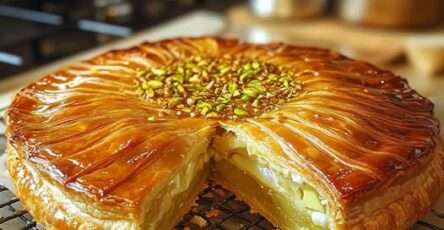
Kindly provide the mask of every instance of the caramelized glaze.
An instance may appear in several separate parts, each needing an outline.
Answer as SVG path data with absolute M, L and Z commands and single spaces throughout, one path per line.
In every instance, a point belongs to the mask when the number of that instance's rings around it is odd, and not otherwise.
M 422 170 L 431 157 L 437 141 L 439 130 L 438 122 L 433 116 L 433 104 L 410 88 L 405 80 L 390 72 L 381 70 L 367 63 L 350 59 L 336 53 L 321 49 L 297 47 L 278 43 L 262 45 L 243 43 L 233 39 L 193 38 L 168 40 L 155 43 L 144 43 L 133 48 L 113 51 L 68 67 L 47 76 L 21 90 L 7 112 L 8 136 L 12 145 L 23 149 L 24 158 L 36 165 L 44 173 L 70 189 L 84 192 L 94 197 L 131 206 L 138 204 L 157 181 L 172 171 L 179 164 L 184 146 L 195 144 L 199 130 L 217 127 L 221 121 L 214 119 L 177 117 L 174 112 L 149 103 L 136 95 L 137 80 L 136 69 L 157 67 L 167 64 L 170 60 L 189 57 L 195 54 L 213 56 L 242 53 L 247 57 L 291 69 L 296 72 L 297 80 L 302 83 L 303 91 L 276 110 L 243 120 L 229 121 L 230 124 L 241 128 L 260 141 L 264 141 L 290 162 L 311 170 L 345 202 L 358 201 L 368 193 L 383 188 L 408 175 Z M 148 120 L 152 115 L 156 117 L 155 121 Z

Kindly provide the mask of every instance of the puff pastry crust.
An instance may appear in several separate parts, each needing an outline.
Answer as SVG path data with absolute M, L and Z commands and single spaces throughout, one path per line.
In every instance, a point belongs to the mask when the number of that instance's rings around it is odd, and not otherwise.
M 444 188 L 443 153 L 439 137 L 439 123 L 433 115 L 433 104 L 408 86 L 407 82 L 400 77 L 364 62 L 353 60 L 328 50 L 299 47 L 278 43 L 260 45 L 245 43 L 232 39 L 203 37 L 171 39 L 153 43 L 144 43 L 128 49 L 112 51 L 62 69 L 27 86 L 18 93 L 6 114 L 9 170 L 23 204 L 37 220 L 50 229 L 140 229 L 151 197 L 177 173 L 176 169 L 184 167 L 194 160 L 192 152 L 207 148 L 213 136 L 222 128 L 260 146 L 287 167 L 297 172 L 328 201 L 329 225 L 330 229 L 406 229 L 429 210 Z M 155 68 L 166 65 L 172 60 L 187 58 L 195 54 L 214 57 L 238 54 L 294 70 L 303 87 L 302 92 L 277 108 L 254 117 L 237 120 L 180 117 L 140 98 L 134 91 L 137 86 L 137 71 L 141 68 Z M 148 122 L 148 117 L 156 117 L 155 121 Z M 195 183 L 202 186 L 204 179 Z

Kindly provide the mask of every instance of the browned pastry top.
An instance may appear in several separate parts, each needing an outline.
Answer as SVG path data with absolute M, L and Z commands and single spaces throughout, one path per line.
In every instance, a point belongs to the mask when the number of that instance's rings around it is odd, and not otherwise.
M 173 172 L 183 159 L 182 151 L 200 142 L 202 130 L 214 128 L 221 122 L 239 127 L 259 141 L 264 141 L 295 167 L 311 171 L 344 203 L 351 203 L 423 169 L 434 151 L 439 131 L 438 121 L 433 117 L 433 104 L 410 88 L 405 80 L 388 71 L 381 70 L 367 63 L 350 59 L 336 53 L 321 49 L 297 47 L 279 43 L 260 45 L 244 43 L 231 39 L 205 37 L 167 40 L 153 43 L 144 43 L 129 49 L 112 51 L 55 72 L 26 87 L 18 93 L 7 113 L 8 135 L 10 141 L 28 161 L 37 166 L 41 172 L 74 191 L 81 191 L 93 197 L 130 207 L 137 206 L 156 182 Z M 182 75 L 185 79 L 178 83 L 171 79 L 180 73 L 179 67 L 190 61 L 197 65 L 200 60 L 207 60 L 204 70 L 213 62 L 216 69 L 210 69 L 206 80 L 202 70 L 193 72 L 193 66 L 184 68 L 191 73 Z M 250 67 L 255 63 L 262 66 L 259 72 L 241 81 L 240 76 Z M 249 83 L 257 78 L 260 74 L 259 83 L 266 89 L 248 92 Z M 223 103 L 217 98 L 228 94 L 229 99 L 221 110 L 215 106 Z M 201 87 L 201 97 L 192 97 L 194 86 Z M 278 78 L 277 83 L 264 83 L 272 73 Z M 236 82 L 239 92 L 230 91 L 226 85 Z M 220 59 L 229 58 L 225 65 L 229 70 L 224 74 Z M 197 75 L 200 80 L 192 85 L 189 79 Z M 211 104 L 198 107 L 199 102 Z M 278 79 L 287 78 L 287 83 Z

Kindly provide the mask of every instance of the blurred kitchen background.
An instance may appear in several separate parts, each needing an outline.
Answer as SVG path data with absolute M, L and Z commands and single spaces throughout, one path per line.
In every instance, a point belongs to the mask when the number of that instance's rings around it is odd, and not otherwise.
M 175 1 L 153 0 L 81 0 L 75 1 L 51 0 L 47 1 L 39 0 L 28 0 L 20 1 L 11 0 L 1 1 L 0 10 L 0 77 L 4 78 L 22 71 L 32 69 L 52 61 L 117 40 L 129 37 L 136 32 L 156 26 L 162 23 L 198 9 L 204 10 L 223 11 L 227 6 L 231 5 L 236 1 L 200 0 L 179 0 Z
M 147 30 L 196 11 L 206 11 L 216 13 L 225 24 L 223 30 L 214 33 L 221 35 L 229 35 L 256 42 L 283 41 L 301 45 L 318 46 L 337 50 L 351 56 L 370 61 L 377 64 L 389 64 L 409 58 L 409 63 L 422 74 L 433 75 L 444 69 L 442 50 L 444 46 L 443 7 L 444 1 L 440 0 L 252 0 L 248 1 L 222 0 L 83 0 L 76 1 L 44 0 L 22 1 L 18 0 L 2 0 L 0 6 L 0 80 L 22 72 L 94 47 L 127 38 L 138 32 Z M 207 31 L 204 24 L 201 30 L 203 34 Z
M 334 49 L 353 57 L 367 60 L 376 64 L 383 65 L 404 62 L 409 64 L 423 75 L 434 75 L 444 69 L 444 54 L 440 54 L 444 47 L 444 28 L 443 23 L 444 1 L 440 0 L 253 0 L 247 1 L 225 0 L 83 0 L 76 1 L 44 0 L 22 1 L 18 0 L 2 0 L 0 6 L 0 79 L 4 79 L 80 52 L 115 41 L 129 38 L 136 33 L 160 26 L 164 23 L 197 11 L 212 12 L 225 26 L 219 31 L 213 31 L 210 23 L 206 24 L 202 17 L 201 34 L 211 33 L 226 36 L 233 36 L 256 42 L 283 41 L 300 45 L 316 46 Z M 150 41 L 150 35 L 145 38 Z M 185 31 L 184 36 L 189 34 Z
M 0 0 L 0 117 L 12 98 L 19 88 L 40 77 L 73 62 L 88 58 L 111 49 L 128 47 L 143 41 L 182 36 L 214 35 L 240 38 L 247 41 L 258 43 L 280 41 L 297 45 L 322 47 L 335 50 L 354 58 L 365 60 L 407 78 L 412 87 L 435 102 L 436 115 L 444 123 L 444 0 L 243 0 L 80 0 L 76 1 L 62 0 Z M 11 205 L 19 201 L 11 195 L 6 206 L 0 204 L 0 229 L 8 229 L 2 223 L 12 226 L 21 226 L 25 229 L 32 229 L 35 225 L 31 218 L 23 217 L 23 213 L 19 215 Z M 437 216 L 444 216 L 444 205 L 440 205 L 435 211 L 441 215 L 430 215 L 416 229 L 444 229 L 444 220 Z M 0 156 L 5 147 L 4 125 L 0 121 Z M 8 216 L 1 211 L 5 207 L 14 211 Z M 22 221 L 16 220 L 19 216 Z

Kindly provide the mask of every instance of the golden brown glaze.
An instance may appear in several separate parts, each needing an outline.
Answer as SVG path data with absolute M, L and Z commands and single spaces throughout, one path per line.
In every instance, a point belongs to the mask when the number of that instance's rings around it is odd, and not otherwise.
M 381 70 L 367 63 L 350 59 L 336 53 L 321 49 L 297 47 L 278 43 L 262 45 L 243 43 L 233 39 L 203 38 L 184 38 L 151 43 L 145 43 L 129 49 L 109 52 L 84 62 L 70 66 L 45 77 L 20 91 L 7 112 L 8 135 L 11 145 L 23 148 L 23 157 L 37 166 L 40 171 L 72 190 L 84 192 L 90 196 L 126 206 L 136 207 L 154 184 L 164 176 L 162 171 L 153 172 L 152 165 L 159 161 L 167 171 L 179 164 L 181 151 L 188 145 L 192 145 L 200 130 L 215 127 L 221 123 L 243 130 L 258 141 L 267 141 L 267 145 L 301 171 L 306 172 L 331 192 L 337 201 L 345 206 L 364 200 L 376 193 L 425 169 L 433 155 L 438 138 L 439 124 L 433 116 L 433 104 L 410 88 L 405 80 L 388 71 Z M 150 68 L 167 64 L 172 60 L 191 56 L 195 54 L 213 56 L 239 53 L 251 58 L 292 69 L 297 72 L 296 78 L 303 83 L 303 91 L 289 102 L 275 110 L 256 117 L 243 120 L 222 120 L 199 118 L 178 118 L 173 111 L 158 108 L 156 104 L 148 104 L 133 91 L 137 85 L 136 69 Z M 156 121 L 147 121 L 152 116 L 156 117 Z

